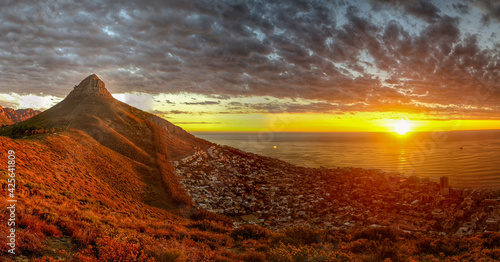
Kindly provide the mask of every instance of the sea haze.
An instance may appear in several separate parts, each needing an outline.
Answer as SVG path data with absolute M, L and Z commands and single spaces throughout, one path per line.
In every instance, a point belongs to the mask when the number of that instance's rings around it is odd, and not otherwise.
M 500 130 L 483 130 L 481 131 L 462 131 L 415 133 L 402 136 L 391 133 L 200 133 L 193 133 L 197 136 L 218 144 L 231 146 L 242 150 L 280 159 L 298 165 L 310 167 L 360 167 L 370 169 L 380 169 L 387 172 L 395 172 L 407 176 L 428 177 L 436 181 L 442 176 L 449 176 L 451 185 L 457 187 L 487 187 L 500 186 Z

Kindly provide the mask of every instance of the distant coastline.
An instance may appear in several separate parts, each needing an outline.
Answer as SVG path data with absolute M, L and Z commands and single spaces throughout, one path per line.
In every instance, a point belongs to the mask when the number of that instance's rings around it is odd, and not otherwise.
M 471 188 L 500 187 L 500 172 L 495 164 L 500 155 L 500 130 L 449 131 L 441 133 L 429 132 L 411 133 L 408 138 L 401 138 L 391 133 L 357 132 L 308 133 L 296 132 L 263 133 L 251 132 L 193 132 L 194 135 L 218 144 L 231 146 L 242 150 L 282 160 L 299 166 L 312 167 L 358 167 L 366 169 L 377 169 L 390 173 L 397 173 L 405 177 L 416 176 L 421 178 L 426 177 L 437 182 L 441 176 L 449 176 L 451 186 L 461 188 Z

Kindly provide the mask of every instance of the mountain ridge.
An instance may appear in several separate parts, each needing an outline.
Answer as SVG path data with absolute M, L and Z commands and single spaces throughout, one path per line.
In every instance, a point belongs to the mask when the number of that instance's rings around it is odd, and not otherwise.
M 151 189 L 151 194 L 145 192 L 145 199 L 153 199 L 149 203 L 163 208 L 182 207 L 188 207 L 192 205 L 192 201 L 182 188 L 173 172 L 173 168 L 170 161 L 194 153 L 197 149 L 210 147 L 212 143 L 194 136 L 177 126 L 159 117 L 126 104 L 113 98 L 97 75 L 93 74 L 87 77 L 69 93 L 67 97 L 57 104 L 45 111 L 25 121 L 0 129 L 0 135 L 7 135 L 15 139 L 23 138 L 30 139 L 31 135 L 27 137 L 26 134 L 41 133 L 72 133 L 83 132 L 100 145 L 117 153 L 127 159 L 148 167 L 149 174 L 145 175 L 138 171 L 136 175 Z M 164 203 L 159 203 L 158 198 L 164 199 Z M 97 148 L 91 150 L 103 150 Z
M 0 105 L 0 126 L 2 126 L 11 125 L 28 119 L 40 113 L 42 112 L 40 111 L 31 109 L 31 108 L 24 109 L 20 109 L 4 108 Z

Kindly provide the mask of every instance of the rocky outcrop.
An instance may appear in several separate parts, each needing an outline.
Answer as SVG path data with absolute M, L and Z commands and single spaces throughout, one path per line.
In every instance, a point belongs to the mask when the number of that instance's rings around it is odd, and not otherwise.
M 9 108 L 4 108 L 0 106 L 0 125 L 9 125 L 20 122 L 24 121 L 40 113 L 40 111 L 31 109 L 19 109 L 17 110 Z

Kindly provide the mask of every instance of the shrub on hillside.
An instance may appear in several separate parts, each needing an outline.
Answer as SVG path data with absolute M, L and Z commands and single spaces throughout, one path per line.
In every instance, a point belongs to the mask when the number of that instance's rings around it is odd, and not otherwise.
M 204 231 L 203 231 L 194 230 L 189 233 L 189 238 L 199 243 L 202 243 L 209 246 L 212 249 L 217 249 L 221 247 L 221 246 L 225 246 L 232 242 L 232 240 L 228 235 L 224 234 L 213 233 Z
M 211 221 L 216 221 L 221 223 L 222 225 L 231 227 L 233 224 L 233 220 L 230 218 L 226 216 L 211 212 L 210 212 L 203 210 L 198 209 L 193 211 L 191 215 L 189 217 L 191 220 L 198 221 L 206 220 Z
M 215 221 L 206 220 L 203 220 L 199 221 L 194 221 L 190 223 L 187 227 L 190 228 L 195 228 L 204 231 L 209 231 L 219 233 L 227 233 L 231 230 L 230 227 L 228 227 L 221 225 Z
M 58 228 L 56 226 L 49 224 L 45 221 L 40 219 L 36 216 L 29 215 L 23 214 L 24 215 L 20 216 L 19 223 L 19 227 L 22 228 L 26 228 L 31 230 L 35 232 L 41 232 L 44 234 L 49 236 L 60 237 L 62 234 Z
M 282 244 L 277 247 L 272 249 L 268 254 L 268 260 L 271 262 L 286 262 L 321 261 L 337 261 L 344 262 L 353 261 L 353 257 L 345 253 L 335 250 L 331 250 L 316 248 L 311 247 L 313 246 L 303 246 L 297 247 L 290 245 L 284 246 L 286 245 Z
M 65 229 L 66 233 L 72 237 L 72 239 L 76 241 L 81 247 L 85 247 L 85 246 L 94 244 L 95 240 L 100 236 L 99 229 L 85 223 L 77 222 L 69 221 L 71 222 L 67 222 L 61 223 Z
M 272 236 L 272 232 L 269 230 L 265 228 L 259 226 L 253 225 L 243 225 L 242 227 L 234 229 L 231 233 L 231 237 L 236 240 L 243 240 L 252 239 L 256 240 L 264 238 L 268 238 Z
M 266 255 L 260 252 L 250 251 L 249 252 L 242 254 L 241 254 L 239 258 L 243 261 L 248 262 L 262 262 L 267 261 L 266 259 Z
M 176 262 L 181 261 L 183 256 L 183 252 L 179 250 L 168 250 L 156 256 L 155 257 L 155 261 L 160 262 Z
M 457 237 L 437 238 L 423 237 L 417 241 L 416 245 L 418 253 L 423 253 L 439 255 L 439 254 L 443 254 L 446 256 L 453 256 L 461 254 L 465 252 L 471 251 L 479 247 L 482 242 L 480 238 L 474 237 L 465 237 L 455 238 Z
M 16 245 L 16 252 L 27 255 L 31 255 L 35 254 L 37 255 L 41 253 L 45 247 L 43 243 L 44 235 L 40 232 L 36 231 L 36 232 L 29 229 L 20 229 L 16 231 L 16 236 L 17 240 Z
M 390 259 L 390 261 L 406 261 L 404 253 L 401 246 L 396 245 L 393 243 L 386 241 L 382 242 L 384 243 L 379 243 L 379 244 L 376 248 L 375 255 L 378 261 L 383 261 L 387 259 Z
M 400 237 L 401 236 L 403 232 L 398 230 L 386 227 L 377 227 L 375 228 L 370 228 L 357 233 L 354 236 L 355 239 L 359 239 L 378 240 L 383 240 L 387 239 L 390 241 L 396 241 L 398 237 Z
M 120 242 L 112 238 L 106 236 L 97 240 L 96 239 L 97 251 L 97 256 L 100 261 L 110 262 L 115 261 L 132 262 L 139 261 L 155 261 L 154 258 L 148 257 L 141 249 L 140 245 L 124 242 Z
M 10 132 L 8 136 L 15 139 L 24 136 L 34 134 L 38 134 L 49 133 L 51 129 L 46 129 L 42 127 L 38 126 L 29 126 L 23 123 L 19 123 L 12 126 Z
M 304 227 L 294 227 L 288 228 L 281 232 L 283 237 L 278 238 L 281 242 L 285 244 L 300 245 L 309 245 L 314 244 L 321 243 L 325 242 L 326 236 L 325 231 L 321 230 Z
M 477 237 L 482 240 L 482 245 L 487 248 L 490 249 L 496 248 L 500 247 L 500 233 L 494 232 L 485 232 L 487 233 L 483 233 Z

